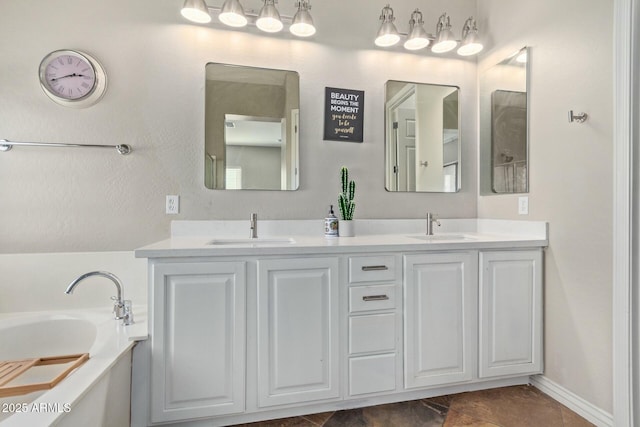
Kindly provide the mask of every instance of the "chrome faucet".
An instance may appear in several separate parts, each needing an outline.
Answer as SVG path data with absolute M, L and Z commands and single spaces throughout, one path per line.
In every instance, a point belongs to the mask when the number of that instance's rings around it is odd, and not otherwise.
M 434 234 L 433 231 L 433 223 L 437 223 L 437 226 L 441 226 L 440 222 L 439 221 L 435 215 L 429 212 L 427 214 L 427 222 L 426 235 L 430 236 Z
M 252 213 L 250 217 L 250 238 L 254 239 L 258 238 L 258 228 L 257 217 L 257 213 Z
M 76 286 L 86 278 L 94 276 L 98 276 L 110 279 L 115 285 L 117 289 L 117 296 L 110 298 L 115 301 L 113 310 L 115 319 L 122 319 L 122 324 L 127 325 L 134 324 L 131 300 L 123 300 L 123 286 L 119 278 L 110 272 L 94 271 L 83 274 L 71 282 L 68 286 L 65 291 L 66 294 L 72 294 Z

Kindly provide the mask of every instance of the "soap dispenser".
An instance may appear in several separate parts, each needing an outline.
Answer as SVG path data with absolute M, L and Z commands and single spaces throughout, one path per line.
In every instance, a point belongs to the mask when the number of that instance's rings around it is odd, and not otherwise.
M 338 219 L 335 215 L 333 209 L 333 205 L 330 205 L 330 207 L 328 215 L 325 219 L 325 237 L 338 237 Z

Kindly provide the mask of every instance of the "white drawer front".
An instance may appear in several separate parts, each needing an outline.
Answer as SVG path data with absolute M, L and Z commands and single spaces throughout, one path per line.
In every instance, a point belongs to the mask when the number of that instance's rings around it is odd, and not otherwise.
M 351 287 L 349 290 L 349 309 L 351 313 L 375 310 L 381 310 L 394 309 L 396 306 L 396 285 L 376 285 L 374 286 L 363 286 Z
M 395 351 L 395 313 L 380 314 L 361 316 L 354 316 L 349 318 L 349 353 L 353 354 L 370 352 Z
M 391 281 L 395 279 L 395 274 L 396 270 L 395 263 L 395 256 L 391 255 L 386 255 L 382 256 L 376 256 L 354 257 L 349 257 L 349 279 L 350 283 L 385 281 Z
M 350 396 L 363 394 L 390 391 L 395 390 L 396 379 L 395 370 L 395 353 L 386 354 L 353 358 L 349 359 L 349 392 Z

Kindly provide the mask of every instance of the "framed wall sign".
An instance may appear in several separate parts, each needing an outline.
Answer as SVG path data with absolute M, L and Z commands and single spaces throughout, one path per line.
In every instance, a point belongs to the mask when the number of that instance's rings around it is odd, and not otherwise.
M 325 110 L 324 133 L 324 140 L 358 142 L 363 142 L 364 93 L 364 91 L 326 87 L 325 90 Z

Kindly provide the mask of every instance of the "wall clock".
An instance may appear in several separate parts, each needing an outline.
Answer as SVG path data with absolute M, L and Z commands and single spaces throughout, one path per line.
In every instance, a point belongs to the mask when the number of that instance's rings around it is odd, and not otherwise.
M 95 104 L 105 93 L 107 82 L 105 71 L 98 61 L 87 53 L 74 50 L 57 50 L 46 55 L 40 63 L 39 76 L 41 86 L 47 96 L 60 105 L 77 108 L 84 108 Z

